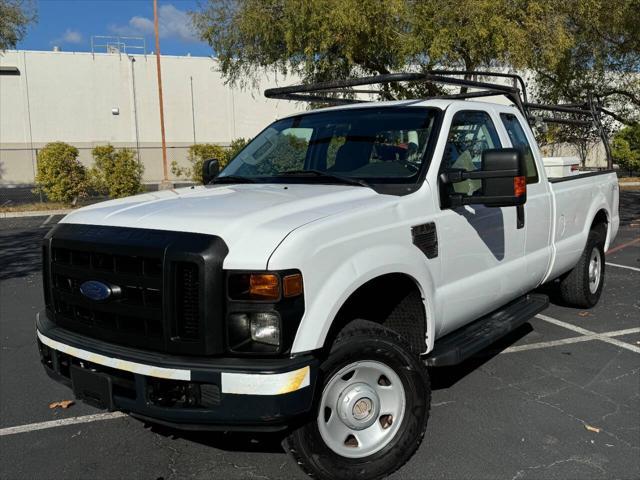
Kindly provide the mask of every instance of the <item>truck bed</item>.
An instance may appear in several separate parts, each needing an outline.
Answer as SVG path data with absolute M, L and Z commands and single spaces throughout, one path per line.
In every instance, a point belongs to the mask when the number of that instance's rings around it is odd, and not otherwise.
M 551 280 L 571 269 L 575 264 L 583 251 L 591 225 L 591 221 L 600 210 L 607 212 L 609 228 L 605 249 L 608 247 L 611 238 L 615 237 L 619 225 L 618 206 L 619 196 L 617 175 L 612 171 L 600 171 L 553 179 L 549 179 L 552 196 L 552 216 L 554 223 L 552 230 L 552 260 L 545 281 Z

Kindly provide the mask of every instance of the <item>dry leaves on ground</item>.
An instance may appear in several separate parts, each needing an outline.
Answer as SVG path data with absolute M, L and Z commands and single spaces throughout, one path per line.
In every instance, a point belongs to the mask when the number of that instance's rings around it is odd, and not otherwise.
M 53 402 L 49 404 L 49 409 L 53 409 L 59 407 L 65 409 L 69 408 L 71 406 L 75 403 L 73 400 L 63 400 L 61 401 Z

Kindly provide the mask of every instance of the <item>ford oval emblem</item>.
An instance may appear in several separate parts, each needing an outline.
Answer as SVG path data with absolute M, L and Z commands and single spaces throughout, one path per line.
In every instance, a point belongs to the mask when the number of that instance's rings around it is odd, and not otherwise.
M 112 288 L 108 285 L 98 281 L 91 280 L 83 282 L 80 286 L 80 290 L 81 294 L 90 299 L 96 301 L 102 301 L 108 299 L 112 294 Z

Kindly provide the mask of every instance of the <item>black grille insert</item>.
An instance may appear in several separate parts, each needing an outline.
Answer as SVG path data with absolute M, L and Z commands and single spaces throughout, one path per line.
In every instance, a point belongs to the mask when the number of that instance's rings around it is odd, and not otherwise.
M 162 270 L 160 258 L 118 255 L 101 252 L 92 252 L 76 249 L 53 247 L 51 251 L 51 270 L 53 302 L 57 323 L 70 330 L 85 333 L 91 332 L 92 337 L 134 346 L 160 347 L 163 343 L 162 286 Z M 89 280 L 96 280 L 106 284 L 119 287 L 120 293 L 116 298 L 99 301 L 90 300 L 81 294 L 80 289 L 82 283 Z
M 177 262 L 174 269 L 175 275 L 174 281 L 175 289 L 175 309 L 174 316 L 175 322 L 172 337 L 177 337 L 182 340 L 197 340 L 199 337 L 199 316 L 200 306 L 199 297 L 200 285 L 198 268 L 196 264 L 185 262 Z

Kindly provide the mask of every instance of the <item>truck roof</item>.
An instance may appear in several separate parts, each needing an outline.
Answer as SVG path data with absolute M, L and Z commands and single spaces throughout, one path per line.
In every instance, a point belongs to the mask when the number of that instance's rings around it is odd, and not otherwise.
M 305 113 L 312 113 L 330 111 L 349 110 L 353 109 L 391 107 L 404 106 L 429 107 L 444 110 L 454 103 L 463 103 L 470 108 L 484 110 L 491 106 L 497 106 L 518 111 L 515 106 L 497 102 L 460 100 L 454 99 L 412 99 L 408 100 L 380 101 L 374 101 L 341 105 L 337 105 L 313 110 Z M 279 118 L 288 118 L 298 116 L 304 113 L 297 112 Z

